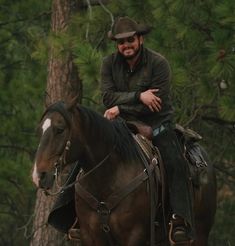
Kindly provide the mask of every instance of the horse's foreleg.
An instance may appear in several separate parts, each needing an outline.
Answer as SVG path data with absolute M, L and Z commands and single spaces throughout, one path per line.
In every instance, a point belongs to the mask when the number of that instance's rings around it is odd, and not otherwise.
M 196 226 L 196 237 L 192 245 L 193 246 L 208 246 L 208 241 L 209 235 L 208 228 L 206 228 L 203 226 Z
M 146 242 L 148 241 L 147 239 L 147 235 L 145 235 L 144 228 L 143 230 L 142 226 L 135 226 L 132 231 L 131 230 L 126 241 L 125 246 L 145 246 L 150 245 Z
M 202 236 L 198 238 L 193 242 L 192 246 L 208 246 L 208 241 L 207 237 L 202 237 Z

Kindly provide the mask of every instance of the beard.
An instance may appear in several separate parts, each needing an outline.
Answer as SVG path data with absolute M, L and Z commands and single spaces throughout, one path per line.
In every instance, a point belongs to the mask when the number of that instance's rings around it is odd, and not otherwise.
M 138 56 L 140 49 L 136 50 L 135 49 L 134 53 L 133 53 L 130 55 L 126 55 L 122 54 L 126 60 L 131 60 L 137 56 Z
M 127 47 L 121 51 L 119 49 L 119 52 L 122 56 L 123 57 L 127 60 L 131 60 L 138 56 L 140 54 L 142 47 L 143 46 L 139 44 L 138 47 L 134 48 L 131 44 L 129 47 Z M 130 52 L 127 51 L 130 50 Z

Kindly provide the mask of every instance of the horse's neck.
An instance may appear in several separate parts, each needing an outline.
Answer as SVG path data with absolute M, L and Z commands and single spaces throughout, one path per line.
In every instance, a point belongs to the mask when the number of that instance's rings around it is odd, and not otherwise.
M 102 162 L 106 161 L 105 159 L 109 157 L 112 153 L 115 147 L 115 140 L 112 134 L 108 134 L 108 132 L 111 132 L 110 127 L 111 127 L 104 119 L 104 123 L 103 127 L 102 124 L 97 124 L 95 120 L 92 121 L 87 119 L 85 124 L 83 124 L 83 129 L 79 130 L 83 133 L 83 139 L 85 147 L 85 155 L 86 163 L 89 167 L 86 168 L 90 169 L 94 168 Z M 102 118 L 97 120 L 102 121 Z
M 80 132 L 82 131 L 85 148 L 85 157 L 86 161 L 85 166 L 86 172 L 98 166 L 102 166 L 103 171 L 106 172 L 107 167 L 108 172 L 113 174 L 118 169 L 121 173 L 125 169 L 131 169 L 135 170 L 137 165 L 136 160 L 130 162 L 131 156 L 135 156 L 132 143 L 129 133 L 125 128 L 120 122 L 111 122 L 101 116 L 90 110 L 81 110 L 80 117 L 80 121 L 82 122 Z M 130 160 L 125 161 L 125 158 Z
M 90 167 L 88 168 L 93 168 L 107 161 L 112 155 L 114 151 L 115 145 L 112 140 L 108 141 L 108 143 L 106 138 L 106 142 L 102 141 L 102 139 L 95 137 L 90 141 L 86 144 L 85 149 L 85 153 L 87 161 L 88 163 L 89 161 Z

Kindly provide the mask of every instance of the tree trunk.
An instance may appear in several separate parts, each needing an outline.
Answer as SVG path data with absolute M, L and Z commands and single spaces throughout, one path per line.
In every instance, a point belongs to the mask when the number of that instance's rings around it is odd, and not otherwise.
M 48 67 L 47 94 L 46 104 L 47 105 L 56 101 L 61 100 L 67 101 L 76 96 L 81 99 L 82 98 L 81 93 L 82 90 L 80 81 L 78 76 L 78 72 L 76 68 L 73 63 L 72 58 L 70 53 L 64 53 L 63 55 L 59 54 L 55 47 L 52 45 L 51 47 L 49 60 Z M 60 33 L 66 32 L 68 26 L 70 15 L 75 6 L 74 1 L 64 0 L 54 0 L 52 4 L 52 30 L 55 35 L 60 35 Z
M 51 47 L 48 65 L 47 93 L 46 104 L 47 105 L 60 100 L 68 101 L 77 96 L 81 99 L 81 82 L 79 79 L 78 72 L 73 63 L 71 55 L 68 53 L 61 56 L 52 44 Z M 57 231 L 49 225 L 47 223 L 48 215 L 54 203 L 55 197 L 47 196 L 40 190 L 38 190 L 35 208 L 35 216 L 33 228 L 33 235 L 30 246 L 49 246 L 72 245 L 76 244 L 72 242 L 68 242 L 65 235 Z M 66 32 L 69 22 L 70 15 L 75 5 L 72 0 L 53 0 L 52 5 L 52 13 L 51 28 L 55 35 L 59 35 L 64 32 Z

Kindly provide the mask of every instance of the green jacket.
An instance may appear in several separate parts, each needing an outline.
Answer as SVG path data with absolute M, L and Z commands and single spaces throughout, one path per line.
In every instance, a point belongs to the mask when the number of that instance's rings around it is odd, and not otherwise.
M 155 128 L 161 125 L 161 124 L 172 120 L 173 110 L 170 95 L 170 83 L 171 71 L 167 60 L 160 54 L 143 47 L 139 61 L 133 70 L 131 72 L 124 58 L 117 52 L 104 58 L 101 70 L 101 86 L 103 102 L 106 108 L 110 108 L 114 106 L 118 106 L 120 111 L 120 116 L 126 120 L 134 120 L 141 121 Z M 160 112 L 153 112 L 139 100 L 140 93 L 151 88 L 157 88 L 160 90 L 155 94 L 160 97 L 162 101 L 162 108 Z

